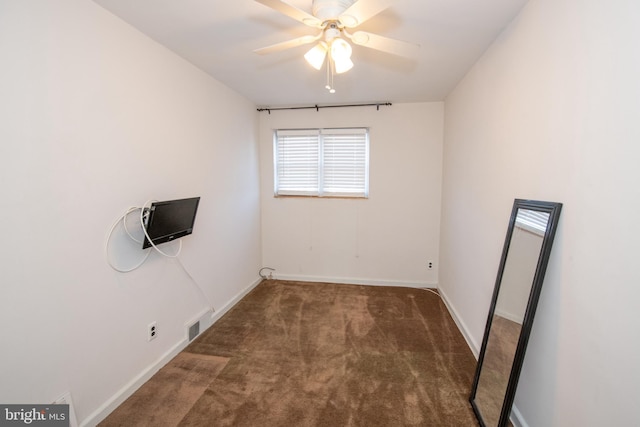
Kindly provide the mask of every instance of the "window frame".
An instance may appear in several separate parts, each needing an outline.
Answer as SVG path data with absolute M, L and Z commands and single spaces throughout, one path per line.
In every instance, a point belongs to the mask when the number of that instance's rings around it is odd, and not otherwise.
M 273 135 L 274 197 L 350 198 L 365 199 L 369 197 L 370 138 L 370 129 L 366 127 L 329 127 L 321 128 L 275 129 Z M 280 181 L 282 176 L 286 177 L 286 173 L 281 173 L 280 167 L 283 163 L 280 142 L 281 138 L 294 137 L 298 135 L 303 138 L 307 136 L 312 145 L 316 143 L 316 148 L 311 154 L 311 162 L 302 161 L 298 166 L 304 169 L 310 162 L 313 166 L 306 171 L 309 179 L 308 183 L 316 182 L 313 188 L 299 189 L 281 189 Z M 348 178 L 341 182 L 338 171 L 327 169 L 329 145 L 336 142 L 340 144 L 342 138 L 348 142 L 350 136 L 357 135 L 356 140 L 350 148 L 349 156 L 355 157 L 352 172 L 357 177 L 352 180 Z M 326 181 L 337 182 L 345 185 L 345 191 L 328 191 Z M 356 183 L 357 187 L 355 191 L 348 191 L 347 187 Z M 305 148 L 301 148 L 297 154 L 292 150 L 285 155 L 300 154 Z M 304 147 L 306 143 L 302 140 L 300 147 Z M 293 185 L 297 184 L 294 179 Z M 302 184 L 305 179 L 301 179 Z

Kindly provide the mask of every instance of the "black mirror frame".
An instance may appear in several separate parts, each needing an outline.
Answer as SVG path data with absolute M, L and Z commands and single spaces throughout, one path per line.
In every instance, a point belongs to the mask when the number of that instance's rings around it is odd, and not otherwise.
M 494 427 L 486 425 L 475 401 L 476 394 L 494 314 L 499 294 L 502 278 L 511 240 L 514 230 L 516 218 L 519 209 L 525 209 L 549 213 L 549 218 L 542 245 L 523 321 L 505 394 L 497 427 L 506 427 L 508 423 L 527 346 L 546 270 L 562 207 L 561 203 L 519 199 L 515 199 L 512 210 L 493 294 L 489 311 L 482 344 L 469 400 L 480 425 L 484 427 Z

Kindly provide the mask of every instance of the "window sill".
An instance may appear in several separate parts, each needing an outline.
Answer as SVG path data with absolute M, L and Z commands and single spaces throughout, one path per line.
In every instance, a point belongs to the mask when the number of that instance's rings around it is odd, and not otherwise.
M 301 198 L 324 199 L 337 199 L 366 200 L 370 197 L 366 196 L 344 195 L 321 195 L 323 196 L 315 195 L 279 195 L 277 194 L 273 197 L 277 199 L 282 198 Z

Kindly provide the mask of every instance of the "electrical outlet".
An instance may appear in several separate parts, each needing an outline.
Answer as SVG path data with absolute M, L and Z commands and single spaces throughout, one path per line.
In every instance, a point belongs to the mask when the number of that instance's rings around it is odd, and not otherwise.
M 156 338 L 157 336 L 157 325 L 156 321 L 154 321 L 148 325 L 148 341 L 150 341 Z
M 427 267 L 429 270 L 433 269 L 434 265 L 433 261 L 428 261 L 427 263 Z

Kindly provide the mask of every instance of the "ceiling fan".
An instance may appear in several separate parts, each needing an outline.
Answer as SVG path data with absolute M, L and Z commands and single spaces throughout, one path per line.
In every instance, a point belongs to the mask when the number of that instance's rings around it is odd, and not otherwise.
M 256 0 L 257 2 L 269 7 L 306 25 L 321 30 L 315 35 L 308 35 L 254 50 L 255 53 L 263 55 L 317 42 L 315 46 L 305 54 L 305 58 L 317 71 L 321 69 L 326 57 L 328 78 L 327 87 L 333 94 L 333 73 L 339 74 L 347 71 L 353 67 L 353 63 L 350 58 L 353 50 L 346 39 L 357 45 L 402 56 L 412 56 L 419 46 L 415 44 L 385 37 L 365 31 L 357 31 L 350 33 L 348 29 L 355 28 L 393 4 L 395 0 L 312 0 L 311 14 L 307 12 L 280 0 Z

